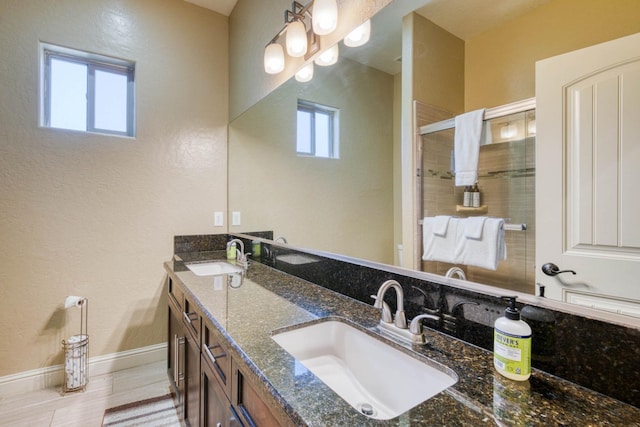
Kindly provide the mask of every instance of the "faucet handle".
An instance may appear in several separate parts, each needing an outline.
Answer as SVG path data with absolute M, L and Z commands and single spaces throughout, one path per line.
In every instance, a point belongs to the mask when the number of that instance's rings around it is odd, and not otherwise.
M 412 334 L 419 335 L 423 333 L 423 329 L 422 325 L 421 320 L 426 318 L 438 321 L 438 322 L 441 320 L 439 316 L 428 314 L 420 314 L 412 319 L 410 324 L 409 329 Z
M 386 323 L 392 323 L 393 321 L 390 308 L 387 303 L 382 300 L 378 300 L 376 295 L 371 295 L 371 299 L 372 297 L 375 301 L 374 306 L 376 308 L 381 308 L 382 310 L 382 318 L 381 320 Z

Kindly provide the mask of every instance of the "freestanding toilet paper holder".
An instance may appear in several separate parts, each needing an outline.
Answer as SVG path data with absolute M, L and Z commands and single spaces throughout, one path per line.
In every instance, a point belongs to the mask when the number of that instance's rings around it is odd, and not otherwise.
M 88 349 L 89 337 L 87 333 L 88 309 L 88 300 L 83 297 L 68 296 L 65 301 L 65 308 L 76 307 L 80 307 L 81 311 L 80 322 L 80 334 L 73 335 L 66 340 L 62 340 L 62 347 L 64 352 L 65 360 L 64 368 L 65 372 L 62 390 L 63 395 L 69 392 L 81 391 L 85 391 L 88 381 Z

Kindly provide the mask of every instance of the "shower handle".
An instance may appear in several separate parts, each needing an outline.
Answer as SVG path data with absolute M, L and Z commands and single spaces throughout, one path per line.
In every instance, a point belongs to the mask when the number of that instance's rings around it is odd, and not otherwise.
M 547 275 L 552 277 L 562 273 L 569 272 L 574 275 L 578 274 L 575 271 L 571 270 L 560 270 L 558 266 L 555 264 L 551 263 L 547 263 L 542 266 L 542 271 Z

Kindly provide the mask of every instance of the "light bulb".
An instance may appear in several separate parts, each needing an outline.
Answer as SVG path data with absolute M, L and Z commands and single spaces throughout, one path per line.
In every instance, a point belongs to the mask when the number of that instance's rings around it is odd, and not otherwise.
M 528 134 L 531 135 L 535 135 L 536 133 L 536 120 L 534 119 L 530 119 L 528 123 Z
M 286 46 L 288 55 L 295 57 L 300 57 L 305 55 L 307 51 L 307 38 L 306 29 L 303 23 L 298 20 L 294 20 L 287 25 L 286 36 Z
M 283 47 L 279 44 L 275 42 L 270 44 L 265 48 L 264 59 L 264 64 L 265 72 L 269 74 L 276 74 L 281 72 L 284 68 L 285 63 Z
M 329 34 L 335 30 L 337 26 L 338 12 L 336 0 L 314 0 L 312 12 L 312 21 L 313 31 L 318 35 L 325 35 Z
M 315 63 L 320 66 L 329 66 L 334 64 L 338 61 L 339 53 L 338 43 L 323 52 L 316 58 Z
M 502 139 L 507 139 L 514 138 L 517 134 L 517 128 L 515 124 L 512 124 L 508 123 L 501 127 L 500 131 L 500 135 Z
M 295 78 L 298 82 L 302 82 L 302 83 L 310 81 L 313 77 L 314 69 L 314 64 L 313 62 L 309 62 L 295 74 Z
M 344 40 L 344 44 L 349 47 L 356 47 L 361 46 L 365 44 L 369 41 L 370 37 L 371 27 L 371 22 L 372 21 L 368 20 L 359 26 L 346 36 Z

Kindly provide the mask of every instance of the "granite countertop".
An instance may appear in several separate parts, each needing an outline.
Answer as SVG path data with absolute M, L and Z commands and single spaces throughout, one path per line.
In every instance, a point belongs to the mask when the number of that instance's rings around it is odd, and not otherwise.
M 450 425 L 603 426 L 640 426 L 640 409 L 535 369 L 527 382 L 510 381 L 494 371 L 492 353 L 454 338 L 425 327 L 428 344 L 424 346 L 408 345 L 379 334 L 376 328 L 381 312 L 368 305 L 258 263 L 252 263 L 241 287 L 235 289 L 214 284 L 213 276 L 197 276 L 186 268 L 183 261 L 214 259 L 213 253 L 184 254 L 165 264 L 166 271 L 183 284 L 186 291 L 199 304 L 203 315 L 218 327 L 229 341 L 233 350 L 267 387 L 295 424 L 313 426 L 367 426 Z M 417 357 L 427 357 L 455 371 L 460 379 L 456 384 L 396 418 L 384 421 L 372 419 L 358 412 L 310 372 L 295 368 L 294 358 L 270 338 L 273 332 L 289 326 L 312 321 L 320 321 L 327 318 L 342 318 L 394 346 Z M 381 375 L 388 368 L 390 372 L 392 367 L 381 367 Z

